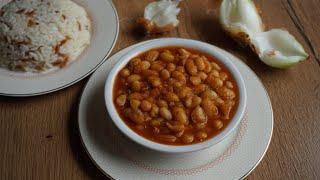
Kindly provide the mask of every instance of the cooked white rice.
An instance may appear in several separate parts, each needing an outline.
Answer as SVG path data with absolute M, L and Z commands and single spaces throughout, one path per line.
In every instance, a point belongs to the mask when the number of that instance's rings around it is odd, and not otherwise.
M 61 68 L 77 58 L 81 53 L 90 43 L 90 21 L 84 8 L 69 0 L 14 0 L 1 8 L 0 13 L 0 66 L 15 71 L 38 72 L 45 72 L 51 69 Z

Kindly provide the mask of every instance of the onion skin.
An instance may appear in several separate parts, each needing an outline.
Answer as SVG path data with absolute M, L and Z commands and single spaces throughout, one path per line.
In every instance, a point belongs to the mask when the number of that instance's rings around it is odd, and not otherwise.
M 157 26 L 156 24 L 151 22 L 151 21 L 144 18 L 138 18 L 137 21 L 138 24 L 141 25 L 147 34 L 160 34 L 167 33 L 175 29 L 175 25 L 174 27 L 172 24 L 161 27 Z

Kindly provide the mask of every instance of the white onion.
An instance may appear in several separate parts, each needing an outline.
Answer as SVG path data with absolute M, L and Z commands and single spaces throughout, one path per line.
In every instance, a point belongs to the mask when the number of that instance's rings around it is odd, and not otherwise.
M 220 22 L 224 30 L 229 33 L 232 37 L 242 44 L 250 46 L 257 54 L 264 63 L 270 66 L 278 68 L 286 68 L 305 60 L 308 58 L 308 54 L 305 51 L 302 46 L 288 31 L 280 29 L 273 29 L 269 31 L 264 32 L 264 26 L 260 16 L 252 0 L 223 0 L 220 9 Z

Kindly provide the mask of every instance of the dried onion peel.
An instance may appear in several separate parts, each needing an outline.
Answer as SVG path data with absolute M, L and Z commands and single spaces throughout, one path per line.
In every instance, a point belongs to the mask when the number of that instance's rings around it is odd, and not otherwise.
M 162 0 L 154 2 L 153 2 L 147 5 L 144 12 L 144 17 L 137 20 L 137 22 L 143 26 L 147 33 L 151 34 L 168 32 L 178 26 L 179 22 L 178 18 L 177 20 L 177 15 L 179 14 L 180 10 L 178 7 L 180 0 L 170 1 L 172 0 Z
M 223 0 L 220 9 L 220 22 L 224 30 L 233 38 L 241 44 L 245 45 L 250 46 L 253 50 L 259 57 L 264 63 L 270 66 L 278 68 L 286 68 L 296 64 L 307 59 L 309 56 L 305 51 L 302 46 L 288 31 L 281 29 L 273 29 L 269 31 L 265 31 L 263 23 L 256 7 L 252 0 Z

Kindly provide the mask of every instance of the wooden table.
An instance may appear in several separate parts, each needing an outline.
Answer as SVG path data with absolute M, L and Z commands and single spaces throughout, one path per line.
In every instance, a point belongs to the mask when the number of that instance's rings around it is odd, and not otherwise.
M 320 58 L 318 52 L 320 48 L 320 0 L 255 0 L 262 11 L 263 20 L 268 27 L 282 27 L 288 29 L 303 45 L 310 55 L 310 60 L 288 70 L 278 70 L 267 67 L 248 49 L 239 48 L 230 38 L 225 35 L 219 27 L 217 20 L 217 16 L 219 1 L 213 0 L 185 0 L 181 5 L 182 10 L 180 16 L 181 22 L 178 29 L 167 36 L 195 39 L 207 42 L 223 48 L 239 57 L 254 70 L 261 79 L 269 93 L 273 105 L 275 121 L 273 138 L 269 149 L 264 159 L 247 179 L 320 179 Z M 81 144 L 77 128 L 77 107 L 82 90 L 88 78 L 76 84 L 58 92 L 36 97 L 20 98 L 0 97 L 0 179 L 101 179 L 105 178 L 88 158 Z M 120 32 L 114 53 L 127 46 L 155 37 L 146 37 L 136 30 L 135 19 L 142 15 L 144 8 L 148 1 L 144 0 L 114 0 L 120 19 Z

